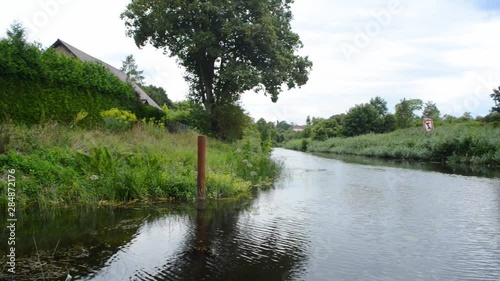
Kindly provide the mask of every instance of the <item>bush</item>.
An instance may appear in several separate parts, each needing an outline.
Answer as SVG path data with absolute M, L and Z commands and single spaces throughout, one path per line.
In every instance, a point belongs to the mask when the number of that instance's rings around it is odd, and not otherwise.
M 302 138 L 301 141 L 301 151 L 305 151 L 303 152 L 307 151 L 309 142 L 309 140 L 305 138 Z
M 302 150 L 302 139 L 291 139 L 284 144 L 284 148 L 289 149 L 300 151 Z
M 235 195 L 247 193 L 250 189 L 252 184 L 251 182 L 240 179 L 227 174 L 213 173 L 209 173 L 207 176 L 206 189 L 207 187 L 207 197 L 211 198 L 234 197 Z
M 494 123 L 500 123 L 500 112 L 495 112 L 490 114 L 485 117 L 484 116 L 484 120 L 487 122 Z
M 135 122 L 137 121 L 137 117 L 132 112 L 124 110 L 120 110 L 116 108 L 109 109 L 111 110 L 102 111 L 100 114 L 103 119 L 105 123 L 105 128 L 112 131 L 124 131 L 130 129 Z

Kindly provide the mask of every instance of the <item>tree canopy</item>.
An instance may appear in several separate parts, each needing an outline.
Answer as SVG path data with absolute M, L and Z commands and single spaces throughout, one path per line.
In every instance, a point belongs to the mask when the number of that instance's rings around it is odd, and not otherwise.
M 158 87 L 154 85 L 151 84 L 147 86 L 141 86 L 141 87 L 157 104 L 161 106 L 165 105 L 169 108 L 173 108 L 174 104 L 170 99 L 167 94 L 165 89 L 161 87 Z
M 370 103 L 379 113 L 379 115 L 383 116 L 387 114 L 388 113 L 387 102 L 382 98 L 378 96 L 375 97 L 370 99 Z
M 341 134 L 341 128 L 337 122 L 335 120 L 331 119 L 322 119 L 316 121 L 312 129 L 312 133 L 311 137 L 313 140 L 317 140 L 321 141 L 334 137 L 339 137 Z
M 177 59 L 178 63 L 186 69 L 185 79 L 189 82 L 191 99 L 202 103 L 207 111 L 214 115 L 218 111 L 213 108 L 227 104 L 234 104 L 239 100 L 242 93 L 249 90 L 261 91 L 271 96 L 272 101 L 276 102 L 285 85 L 290 89 L 304 85 L 308 80 L 308 75 L 312 65 L 307 56 L 303 57 L 295 54 L 302 46 L 299 36 L 291 30 L 292 15 L 290 7 L 294 0 L 272 0 L 268 1 L 252 0 L 224 1 L 220 0 L 202 1 L 181 0 L 177 1 L 164 1 L 132 0 L 121 16 L 125 23 L 128 36 L 132 37 L 139 48 L 150 44 Z
M 495 103 L 495 107 L 492 108 L 492 112 L 500 112 L 500 87 L 497 88 L 499 89 L 493 89 L 494 92 L 491 95 Z
M 346 115 L 343 121 L 343 132 L 345 136 L 355 136 L 370 133 L 375 133 L 380 125 L 380 120 L 379 111 L 369 103 L 364 104 L 359 104 L 351 108 Z
M 122 61 L 122 66 L 120 70 L 124 72 L 127 76 L 127 81 L 135 83 L 139 85 L 142 85 L 144 80 L 143 71 L 139 70 L 134 58 L 133 55 L 128 55 L 124 61 Z
M 285 121 L 277 121 L 276 126 L 275 126 L 277 130 L 285 131 L 293 127 L 292 126 L 292 125 Z
M 440 117 L 440 112 L 436 104 L 431 101 L 429 101 L 425 103 L 424 108 L 422 114 L 422 118 L 430 118 L 436 120 L 438 120 Z
M 407 128 L 411 126 L 413 122 L 417 117 L 414 111 L 422 109 L 423 104 L 422 100 L 418 99 L 407 99 L 403 98 L 395 107 L 396 111 L 395 114 L 396 124 L 397 128 Z

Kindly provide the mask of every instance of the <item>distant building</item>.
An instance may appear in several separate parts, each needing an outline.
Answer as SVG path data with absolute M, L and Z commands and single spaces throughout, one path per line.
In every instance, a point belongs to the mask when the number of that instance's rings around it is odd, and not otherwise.
M 50 47 L 55 49 L 58 52 L 67 54 L 72 56 L 84 62 L 96 62 L 104 66 L 111 73 L 119 78 L 122 82 L 127 82 L 127 76 L 124 72 L 96 58 L 91 56 L 67 43 L 59 39 Z M 161 107 L 152 99 L 136 84 L 132 82 L 129 82 L 132 86 L 134 90 L 138 95 L 140 100 L 144 103 L 148 105 L 152 106 L 161 110 Z
M 305 125 L 299 126 L 301 125 L 295 125 L 292 127 L 293 131 L 298 132 L 299 132 L 303 131 L 306 127 Z

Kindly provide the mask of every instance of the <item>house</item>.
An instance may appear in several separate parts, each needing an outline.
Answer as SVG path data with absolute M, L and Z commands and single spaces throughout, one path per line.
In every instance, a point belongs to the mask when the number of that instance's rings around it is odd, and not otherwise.
M 91 56 L 67 43 L 59 39 L 50 47 L 55 49 L 58 53 L 64 53 L 72 56 L 82 61 L 87 62 L 95 62 L 99 63 L 105 67 L 111 73 L 119 78 L 122 82 L 127 82 L 127 76 L 124 72 L 96 58 Z M 142 90 L 138 85 L 134 83 L 130 83 L 142 102 L 148 105 L 152 106 L 161 110 L 161 107 Z
M 298 132 L 299 132 L 303 131 L 306 127 L 305 125 L 299 126 L 301 125 L 295 125 L 292 127 L 293 131 Z

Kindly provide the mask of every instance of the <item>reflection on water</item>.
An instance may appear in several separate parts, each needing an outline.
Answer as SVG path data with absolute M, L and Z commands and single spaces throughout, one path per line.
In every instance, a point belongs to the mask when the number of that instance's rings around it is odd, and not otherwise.
M 163 213 L 162 209 L 152 209 L 138 208 L 134 209 L 108 208 L 53 208 L 48 210 L 17 210 L 16 245 L 16 275 L 7 274 L 1 278 L 11 277 L 15 280 L 54 280 L 64 279 L 69 270 L 73 276 L 86 273 L 101 268 L 106 262 L 111 257 L 125 244 L 129 242 L 146 219 L 155 219 Z M 1 241 L 6 241 L 7 233 L 3 227 L 0 233 Z M 0 252 L 3 260 L 6 248 L 2 247 Z M 0 214 L 2 221 L 5 221 L 4 213 Z M 176 210 L 170 212 L 171 217 L 175 215 Z
M 188 208 L 192 214 L 186 216 L 182 219 L 174 219 L 170 216 L 165 216 L 141 226 L 132 240 L 125 245 L 112 257 L 108 260 L 103 268 L 96 272 L 86 276 L 81 280 L 119 280 L 132 278 L 134 280 L 256 280 L 264 278 L 264 280 L 280 280 L 283 273 L 300 266 L 300 260 L 304 259 L 304 255 L 301 245 L 303 241 L 293 240 L 288 242 L 281 234 L 284 228 L 278 229 L 276 222 L 269 225 L 264 223 L 259 227 L 249 223 L 252 219 L 248 203 L 223 203 L 216 206 L 193 206 Z
M 273 189 L 258 192 L 252 200 L 233 202 L 222 202 L 199 205 L 194 203 L 141 206 L 131 209 L 58 209 L 48 212 L 18 212 L 18 275 L 14 280 L 64 280 L 68 270 L 78 280 L 334 280 L 500 280 L 500 179 L 429 172 L 423 169 L 407 169 L 409 165 L 385 164 L 358 165 L 345 160 L 329 159 L 277 148 L 272 157 L 284 161 L 286 172 Z M 7 231 L 1 230 L 1 241 L 6 241 Z M 2 258 L 6 255 L 2 246 Z M 38 251 L 34 247 L 34 237 Z

